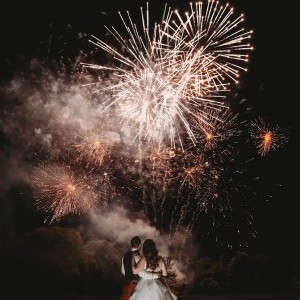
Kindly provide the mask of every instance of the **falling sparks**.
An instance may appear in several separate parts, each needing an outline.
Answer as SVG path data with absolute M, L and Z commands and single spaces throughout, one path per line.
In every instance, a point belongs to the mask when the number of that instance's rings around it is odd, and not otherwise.
M 206 119 L 199 117 L 195 118 L 193 122 L 193 126 L 197 140 L 204 144 L 205 148 L 209 150 L 214 149 L 221 148 L 221 143 L 226 142 L 228 146 L 229 142 L 236 139 L 242 132 L 238 129 L 237 119 L 237 115 L 234 115 L 228 108 L 220 111 L 211 110 L 207 110 L 207 115 Z

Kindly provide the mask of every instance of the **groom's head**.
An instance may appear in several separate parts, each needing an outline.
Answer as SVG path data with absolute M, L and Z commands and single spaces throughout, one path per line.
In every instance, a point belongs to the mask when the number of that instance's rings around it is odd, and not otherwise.
M 141 248 L 141 240 L 139 236 L 134 236 L 131 240 L 131 244 L 132 248 L 139 249 Z

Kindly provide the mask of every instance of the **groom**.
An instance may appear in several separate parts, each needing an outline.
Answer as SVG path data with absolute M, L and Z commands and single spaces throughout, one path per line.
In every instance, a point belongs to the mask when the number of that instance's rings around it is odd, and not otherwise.
M 121 300 L 129 300 L 134 290 L 137 283 L 141 277 L 151 279 L 156 279 L 161 277 L 160 273 L 156 273 L 144 271 L 139 273 L 139 275 L 133 274 L 132 269 L 132 262 L 133 256 L 137 264 L 141 256 L 140 251 L 142 247 L 141 240 L 139 236 L 134 236 L 131 240 L 131 250 L 125 253 L 122 259 L 122 272 L 124 276 L 124 280 L 123 280 Z

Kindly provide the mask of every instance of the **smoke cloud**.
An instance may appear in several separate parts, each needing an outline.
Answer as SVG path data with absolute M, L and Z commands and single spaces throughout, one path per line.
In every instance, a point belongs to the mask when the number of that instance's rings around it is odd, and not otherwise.
M 32 76 L 18 75 L 1 87 L 1 96 L 4 108 L 1 120 L 2 133 L 5 138 L 5 143 L 1 150 L 1 160 L 5 162 L 2 168 L 2 178 L 6 178 L 0 184 L 2 190 L 7 191 L 14 185 L 21 182 L 31 185 L 31 175 L 33 167 L 42 160 L 54 160 L 60 156 L 64 156 L 73 145 L 84 135 L 94 135 L 98 133 L 112 144 L 123 143 L 119 150 L 121 154 L 129 157 L 136 155 L 126 148 L 133 144 L 130 130 L 124 125 L 120 126 L 120 118 L 113 109 L 102 113 L 102 104 L 109 95 L 101 90 L 96 95 L 84 85 L 92 82 L 92 78 L 84 74 L 69 76 L 62 74 L 56 76 L 49 70 L 44 68 L 41 62 L 35 60 L 30 64 L 35 70 L 39 69 L 38 75 Z M 120 265 L 122 255 L 130 248 L 130 239 L 135 235 L 139 235 L 143 240 L 150 238 L 154 240 L 161 256 L 171 257 L 174 263 L 173 268 L 177 275 L 177 281 L 181 283 L 189 283 L 192 279 L 192 274 L 189 274 L 189 265 L 199 251 L 198 246 L 191 238 L 180 232 L 176 233 L 171 236 L 162 233 L 150 225 L 144 212 L 132 212 L 127 209 L 125 200 L 119 199 L 120 206 L 111 205 L 105 212 L 92 214 L 90 220 L 90 226 L 83 226 L 81 229 L 88 238 L 84 248 L 95 258 L 100 269 L 109 274 L 116 277 L 120 276 L 119 271 L 115 266 Z M 109 79 L 100 81 L 103 88 L 111 83 Z M 110 254 L 105 259 L 101 259 L 101 254 L 107 250 Z
M 149 225 L 145 216 L 141 212 L 140 214 L 132 213 L 121 206 L 112 208 L 108 213 L 102 214 L 92 214 L 90 220 L 92 225 L 86 233 L 89 237 L 89 238 L 99 236 L 113 242 L 118 250 L 120 257 L 130 248 L 130 241 L 133 236 L 137 235 L 141 237 L 142 242 L 146 239 L 153 239 L 157 246 L 160 256 L 172 258 L 174 264 L 173 269 L 176 273 L 178 283 L 191 283 L 193 279 L 193 275 L 189 269 L 191 263 L 199 253 L 199 245 L 191 237 L 179 232 L 173 235 L 162 234 L 155 228 Z

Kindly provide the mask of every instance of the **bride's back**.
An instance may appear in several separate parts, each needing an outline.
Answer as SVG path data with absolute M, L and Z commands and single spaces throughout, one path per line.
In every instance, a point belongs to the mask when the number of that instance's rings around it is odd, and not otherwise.
M 147 271 L 152 272 L 161 272 L 162 270 L 162 262 L 163 262 L 161 257 L 159 257 L 157 261 L 157 264 L 155 268 L 154 268 L 148 265 L 150 264 L 146 263 L 148 262 L 146 260 L 145 268 Z

